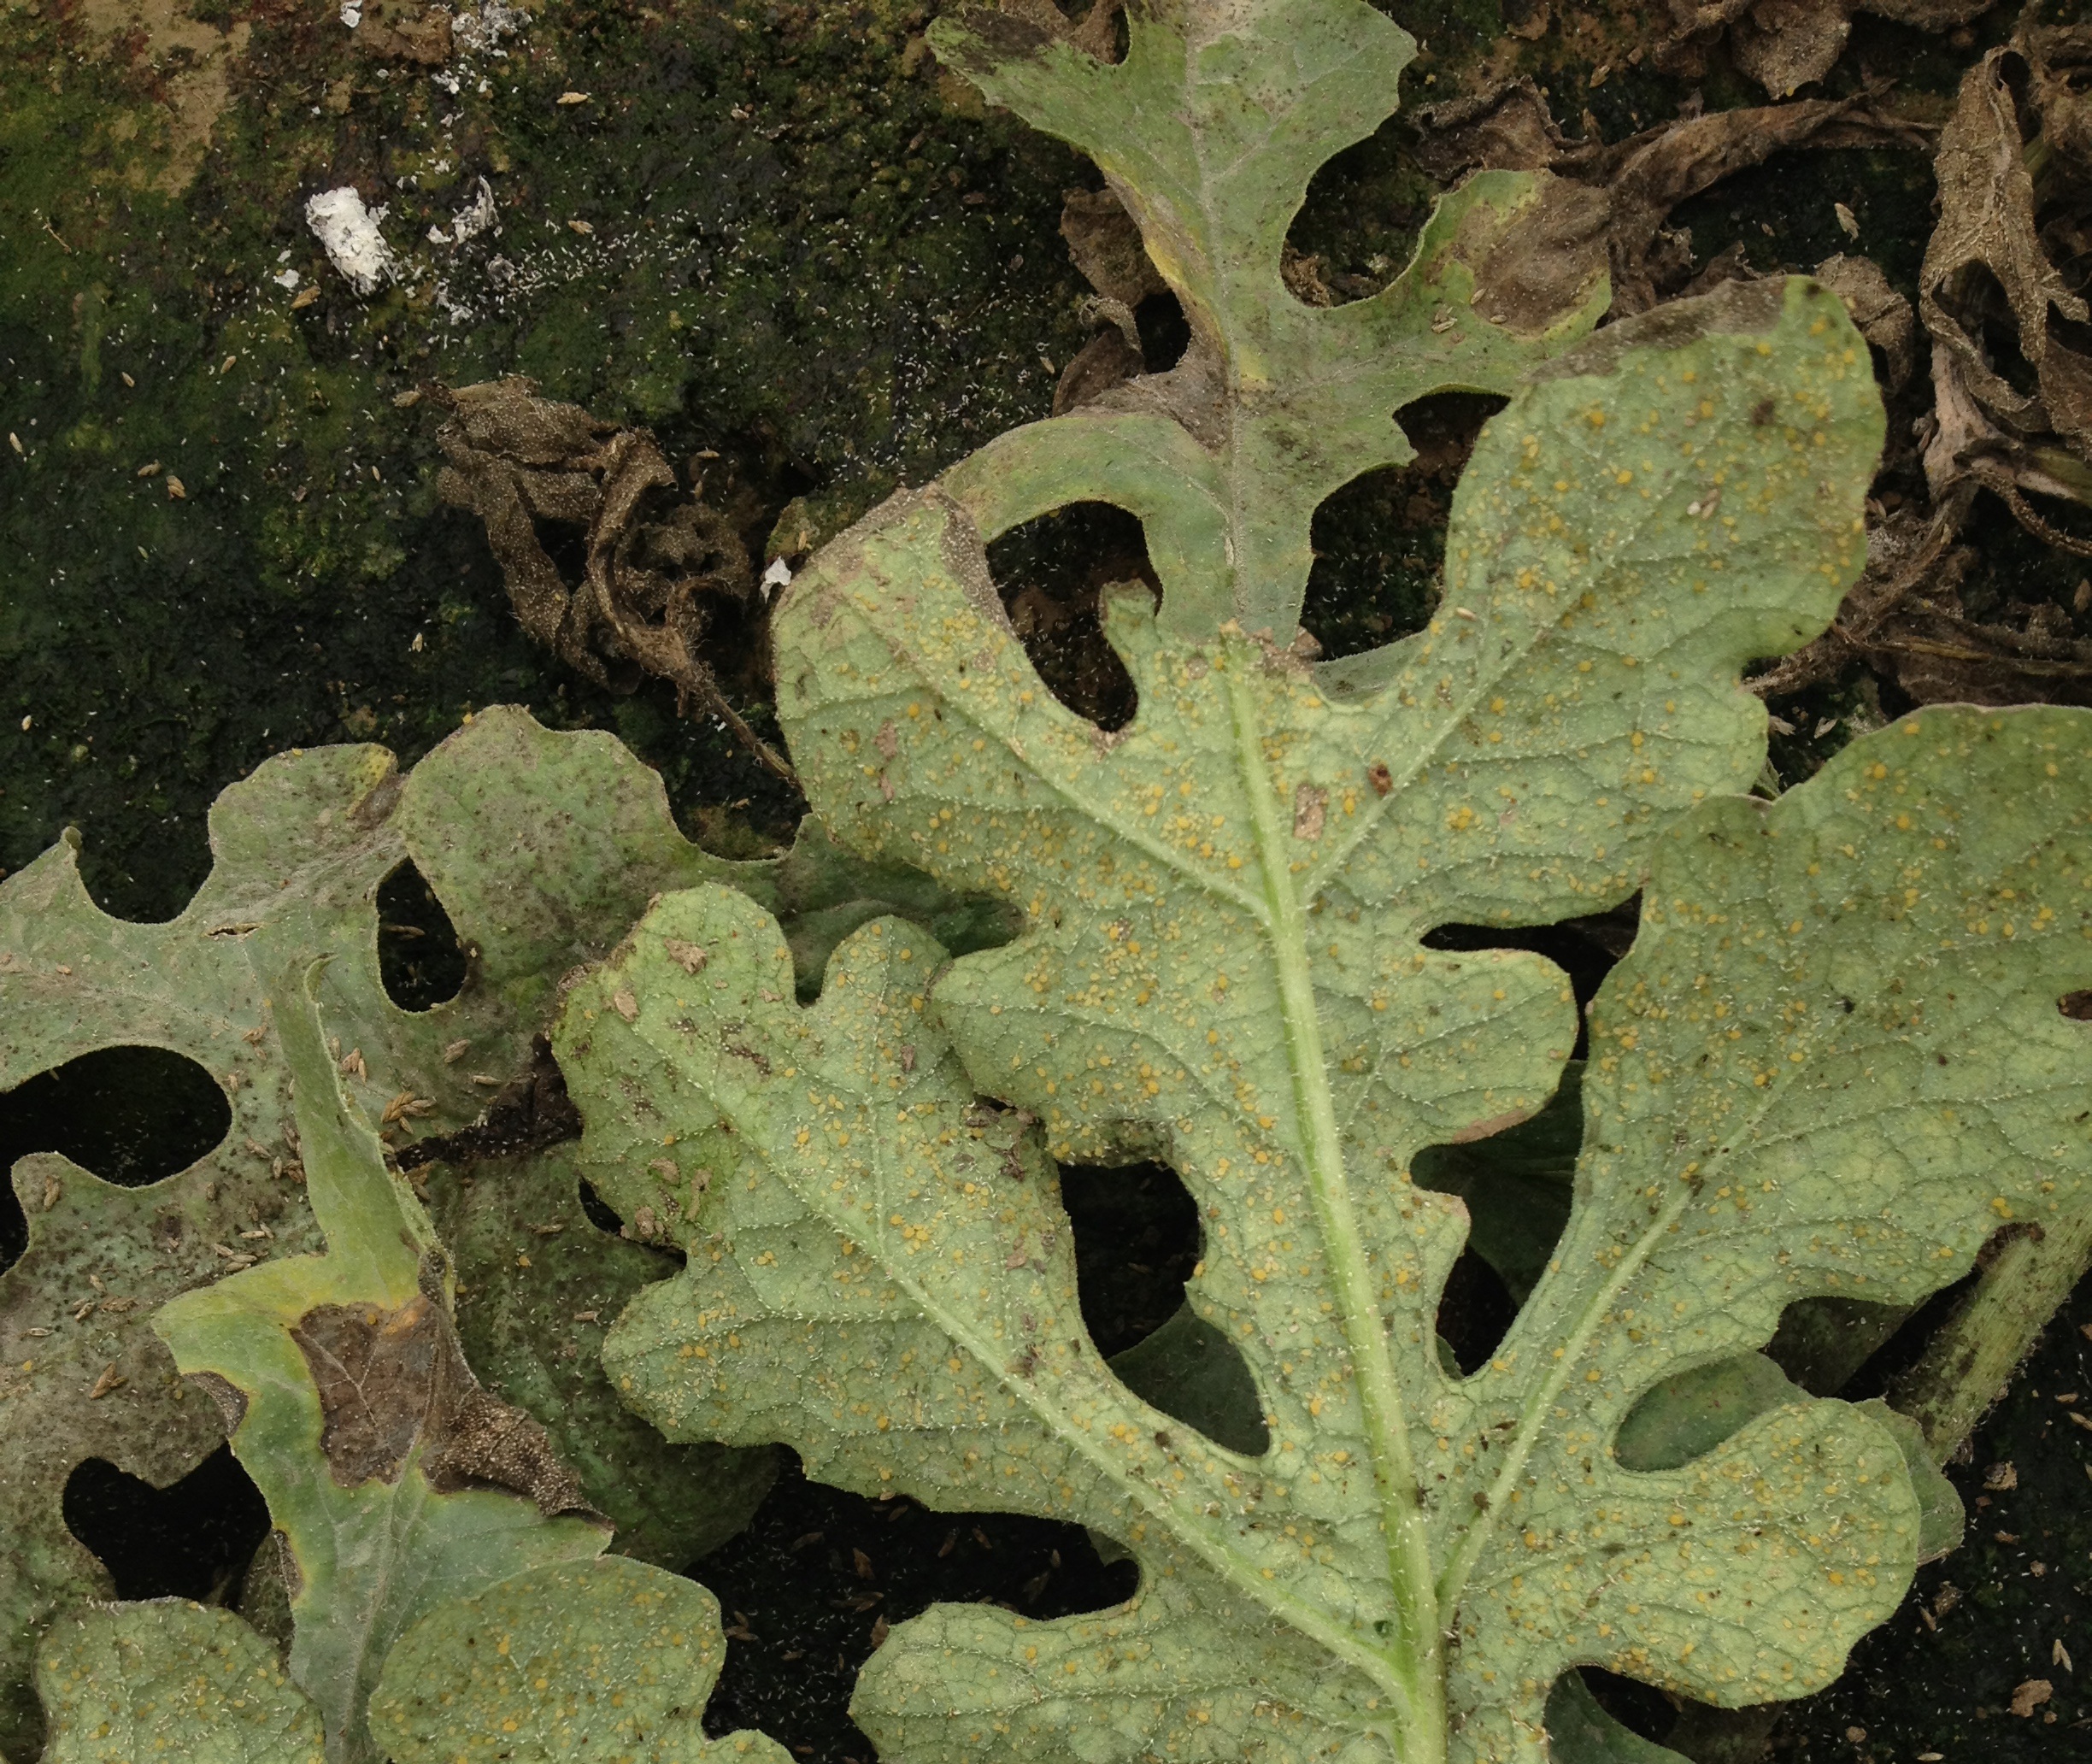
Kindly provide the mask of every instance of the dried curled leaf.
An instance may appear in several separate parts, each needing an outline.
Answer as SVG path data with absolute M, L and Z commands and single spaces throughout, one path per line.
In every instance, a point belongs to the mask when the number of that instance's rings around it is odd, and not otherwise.
M 789 768 L 727 700 L 704 653 L 713 618 L 725 606 L 750 609 L 757 601 L 755 576 L 741 538 L 726 517 L 684 489 L 650 432 L 604 423 L 578 406 L 539 399 L 528 379 L 513 378 L 457 389 L 450 395 L 454 415 L 438 435 L 449 464 L 438 480 L 441 496 L 481 517 L 525 632 L 591 679 L 628 691 L 647 675 L 672 680 L 686 710 L 693 703 L 720 718 L 772 768 L 789 777 Z M 585 559 L 580 582 L 568 582 L 539 535 L 540 522 L 580 530 Z
M 1925 463 L 1935 502 L 1966 505 L 1968 487 L 1979 483 L 1998 493 L 2029 529 L 2060 548 L 2092 556 L 2092 543 L 2064 532 L 2025 502 L 2025 491 L 2092 506 L 2092 356 L 2081 345 L 2089 306 L 2050 253 L 2071 262 L 2087 244 L 2080 222 L 2083 180 L 2092 173 L 2076 104 L 2068 101 L 2071 71 L 2092 62 L 2080 32 L 2035 32 L 2009 49 L 1991 50 L 1964 79 L 1954 112 L 1942 134 L 1936 162 L 1942 212 L 1920 271 L 1920 315 L 1935 343 L 1936 422 Z M 2040 92 L 2032 119 L 2054 132 L 2029 150 L 2012 76 L 2027 63 Z M 2009 319 L 2031 385 L 2014 384 L 2017 363 L 1994 360 L 1989 337 L 2001 317 Z
M 1528 77 L 1476 97 L 1444 103 L 1426 111 L 1423 162 L 1441 178 L 1478 166 L 1552 172 L 1525 231 L 1557 256 L 1609 268 L 1614 314 L 1637 315 L 1678 294 L 1707 292 L 1707 278 L 1724 260 L 1707 266 L 1696 286 L 1686 239 L 1665 227 L 1672 209 L 1727 178 L 1790 149 L 1925 145 L 1924 132 L 1882 112 L 1869 96 L 1743 108 L 1689 116 L 1640 131 L 1621 141 L 1571 141 L 1556 127 L 1545 96 Z
M 1660 64 L 1675 72 L 1703 73 L 1704 56 L 1694 52 L 1712 42 L 1725 25 L 1731 29 L 1731 50 L 1737 66 L 1776 98 L 1785 97 L 1802 85 L 1824 79 L 1845 47 L 1854 16 L 1864 12 L 1936 33 L 1966 23 L 1991 9 L 1996 0 L 1669 0 L 1676 38 L 1660 56 Z

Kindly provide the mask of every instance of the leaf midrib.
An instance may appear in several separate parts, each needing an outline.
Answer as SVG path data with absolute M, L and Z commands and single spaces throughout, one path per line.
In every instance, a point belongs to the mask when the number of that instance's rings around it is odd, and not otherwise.
M 1123 1490 L 1147 1514 L 1240 1594 L 1371 1679 L 1399 1710 L 1410 1700 L 1409 1688 L 1391 1673 L 1388 1654 L 1365 1644 L 1319 1608 L 1266 1580 L 1257 1567 L 1230 1547 L 1225 1539 L 1185 1523 L 1186 1514 L 1144 1480 L 1125 1476 L 1090 1432 L 1066 1423 L 1044 1393 L 1004 1373 L 1005 1355 L 908 1271 L 908 1257 L 894 1250 L 882 1197 L 873 1235 L 865 1235 L 861 1223 L 846 1232 L 865 1248 L 926 1316 L 969 1353 L 985 1373 L 1022 1404 L 1049 1435 L 1090 1465 L 1109 1485 Z M 824 1185 L 804 1188 L 792 1179 L 790 1160 L 773 1154 L 772 1124 L 756 1096 L 722 1089 L 711 1091 L 711 1098 L 757 1153 L 772 1173 L 831 1230 L 843 1232 L 845 1226 L 832 1215 Z M 890 1176 L 880 1138 L 867 1134 L 884 1178 Z M 877 1106 L 852 1086 L 849 1092 L 861 1108 Z M 1208 1444 L 1217 1455 L 1225 1449 Z

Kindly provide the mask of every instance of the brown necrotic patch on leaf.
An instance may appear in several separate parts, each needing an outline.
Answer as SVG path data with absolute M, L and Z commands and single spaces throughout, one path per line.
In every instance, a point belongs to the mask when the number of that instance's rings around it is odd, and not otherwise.
M 319 1393 L 325 1423 L 320 1447 L 337 1484 L 350 1489 L 373 1480 L 396 1483 L 418 1447 L 430 1485 L 441 1493 L 474 1485 L 497 1486 L 529 1497 L 545 1515 L 587 1510 L 578 1484 L 536 1420 L 480 1389 L 464 1359 L 450 1319 L 440 1305 L 425 1293 L 391 1310 L 360 1304 L 326 1304 L 308 1312 L 291 1330 Z

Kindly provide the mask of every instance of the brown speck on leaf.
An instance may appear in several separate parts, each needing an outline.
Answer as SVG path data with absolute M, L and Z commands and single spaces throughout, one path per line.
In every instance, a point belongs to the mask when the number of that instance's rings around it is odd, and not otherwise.
M 381 1116 L 380 1126 L 395 1125 L 405 1120 L 426 1115 L 433 1111 L 435 1106 L 432 1100 L 417 1097 L 410 1091 L 399 1092 L 389 1102 Z
M 664 948 L 669 957 L 681 967 L 687 974 L 695 975 L 702 971 L 708 961 L 708 952 L 702 946 L 682 938 L 668 938 L 664 940 Z
M 890 761 L 895 758 L 898 750 L 898 739 L 895 725 L 890 718 L 882 723 L 874 738 L 874 744 L 884 757 Z
M 2037 1708 L 2049 1701 L 2053 1695 L 2054 1688 L 2052 1680 L 2034 1679 L 2023 1682 L 2015 1688 L 2011 1696 L 2010 1709 L 2014 1715 L 2023 1718 L 2030 1718 Z
M 632 1023 L 636 1019 L 638 1008 L 635 996 L 628 990 L 619 990 L 611 999 L 612 1007 L 626 1023 Z
M 1319 838 L 1324 829 L 1328 794 L 1326 789 L 1302 783 L 1296 787 L 1294 806 L 1293 834 L 1296 838 L 1309 842 Z
M 1367 777 L 1377 796 L 1382 797 L 1388 796 L 1393 789 L 1393 779 L 1389 767 L 1384 762 L 1376 761 L 1368 767 Z

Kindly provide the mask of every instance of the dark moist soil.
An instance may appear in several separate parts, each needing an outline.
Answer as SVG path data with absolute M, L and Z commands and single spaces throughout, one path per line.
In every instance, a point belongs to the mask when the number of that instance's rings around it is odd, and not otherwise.
M 439 388 L 518 372 L 614 420 L 652 426 L 671 459 L 714 452 L 707 486 L 759 556 L 781 516 L 820 537 L 1003 430 L 1047 414 L 1055 376 L 1089 334 L 1056 223 L 1063 189 L 1096 182 L 1091 168 L 956 90 L 914 46 L 931 5 L 549 0 L 450 135 L 425 77 L 361 56 L 326 8 L 192 7 L 254 27 L 208 160 L 188 188 L 163 193 L 126 141 L 154 142 L 166 89 L 156 69 L 87 36 L 68 6 L 26 0 L 9 13 L 0 101 L 0 424 L 25 444 L 0 459 L 0 873 L 82 826 L 88 886 L 115 912 L 169 917 L 206 873 L 203 814 L 215 793 L 285 746 L 375 739 L 409 763 L 481 705 L 520 702 L 550 726 L 609 728 L 661 771 L 687 829 L 738 854 L 788 832 L 800 805 L 717 726 L 679 716 L 666 688 L 609 695 L 523 638 L 479 526 L 435 497 Z M 1910 1764 L 1923 1756 L 2044 1764 L 2090 1758 L 2092 1440 L 2065 1399 L 2092 1397 L 2088 1284 L 1954 1470 L 1972 1511 L 1969 1543 L 1930 1568 L 1836 1687 L 1792 1711 L 1774 1744 L 1806 1764 Z M 945 1515 L 812 1485 L 790 1465 L 746 1532 L 690 1570 L 720 1597 L 732 1640 L 708 1726 L 760 1726 L 809 1761 L 872 1760 L 846 1709 L 855 1672 L 887 1626 L 939 1601 L 991 1601 L 1040 1618 L 1114 1603 L 1129 1583 L 1079 1530 L 1008 1515 Z M 1319 510 L 1306 623 L 1331 655 L 1356 651 L 1418 627 L 1435 605 L 1450 494 L 1489 402 L 1453 396 L 1402 411 L 1418 460 L 1347 485 Z M 1790 154 L 1680 209 L 1700 262 L 1742 240 L 1758 269 L 1802 268 L 1847 246 L 1833 203 L 1860 218 L 1863 246 L 1908 296 L 1932 213 L 1923 155 Z M 226 1131 L 223 1099 L 189 1064 L 132 1048 L 91 1055 L 0 1097 L 0 1161 L 56 1149 L 110 1179 L 142 1185 L 184 1167 Z M 254 1485 L 223 1449 L 167 1491 L 91 1462 L 66 1490 L 66 1520 L 110 1568 L 119 1596 L 232 1599 L 267 1521 Z M 1152 580 L 1137 524 L 1089 506 L 1044 518 L 997 544 L 993 567 L 1029 648 L 1063 701 L 1111 726 L 1137 709 L 1095 612 L 1103 585 Z M 539 279 L 497 298 L 480 254 L 453 277 L 477 317 L 455 327 L 397 288 L 358 303 L 320 260 L 299 216 L 304 194 L 350 181 L 390 196 L 403 239 L 446 220 L 483 173 L 501 187 L 506 251 Z M 1086 1321 L 1108 1354 L 1140 1340 L 1174 1309 L 1198 1248 L 1193 1209 L 1166 1170 L 1066 1171 Z M 1720 56 L 1689 82 L 1625 57 L 1650 30 L 1643 0 L 1593 0 L 1520 51 L 1564 120 L 1617 138 L 1700 96 L 1711 109 L 1763 100 Z M 1431 196 L 1398 119 L 1318 175 L 1292 241 L 1348 298 L 1401 262 Z M 1862 14 L 1826 91 L 1842 96 L 1872 76 L 1941 98 L 2018 15 L 2005 5 L 1958 44 Z M 1972 615 L 2036 599 L 2066 608 L 2082 572 L 1984 503 L 1965 535 L 1981 561 L 1963 590 Z M 380 962 L 395 997 L 426 1005 L 455 988 L 455 943 L 416 877 L 402 873 L 381 897 Z M 1443 97 L 1532 0 L 1422 0 L 1389 9 L 1426 43 L 1405 95 Z M 1772 750 L 1779 779 L 1799 782 L 1847 735 L 1813 731 L 1857 709 L 1895 714 L 1895 694 L 1855 675 L 1807 694 Z M 1463 1257 L 1440 1321 L 1463 1365 L 1485 1355 L 1510 1314 L 1493 1274 Z M 1534 934 L 1586 1000 L 1615 953 L 1597 925 Z M 760 625 L 714 660 L 734 699 L 770 734 Z M 1151 368 L 1183 349 L 1182 319 L 1164 299 L 1138 315 Z M 1657 1694 L 1614 1683 L 1601 1692 L 1651 1738 L 1672 1717 Z M 21 1209 L 0 1184 L 0 1268 L 24 1244 Z M 325 297 L 293 314 L 271 278 L 286 263 Z M 2051 1693 L 2024 1718 L 2009 1712 L 2015 1689 L 2042 1679 Z

